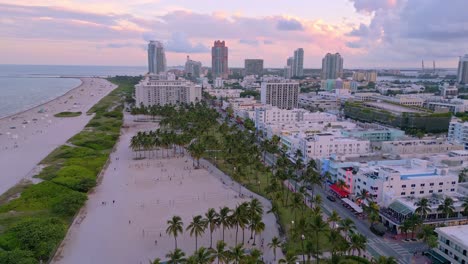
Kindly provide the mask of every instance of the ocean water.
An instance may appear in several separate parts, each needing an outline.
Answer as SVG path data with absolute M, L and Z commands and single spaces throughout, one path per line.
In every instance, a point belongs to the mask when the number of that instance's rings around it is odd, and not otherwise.
M 76 66 L 22 65 L 0 65 L 0 118 L 14 114 L 28 109 L 49 101 L 62 95 L 81 84 L 81 81 L 76 77 L 88 77 L 95 76 L 104 77 L 120 75 L 124 75 L 137 76 L 145 73 L 147 67 L 100 66 Z

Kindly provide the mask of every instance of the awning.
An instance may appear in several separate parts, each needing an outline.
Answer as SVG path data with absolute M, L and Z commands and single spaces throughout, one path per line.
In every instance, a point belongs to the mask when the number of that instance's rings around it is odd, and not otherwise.
M 400 214 L 402 216 L 406 216 L 413 212 L 413 211 L 404 204 L 398 201 L 394 201 L 387 207 L 392 210 L 396 213 Z
M 349 194 L 349 192 L 345 190 L 344 190 L 336 185 L 337 184 L 332 184 L 330 187 L 330 189 L 341 197 L 347 197 Z
M 352 209 L 358 213 L 362 213 L 363 211 L 363 209 L 358 205 L 352 201 L 347 198 L 342 198 L 344 199 L 340 199 L 344 202 L 349 205 Z

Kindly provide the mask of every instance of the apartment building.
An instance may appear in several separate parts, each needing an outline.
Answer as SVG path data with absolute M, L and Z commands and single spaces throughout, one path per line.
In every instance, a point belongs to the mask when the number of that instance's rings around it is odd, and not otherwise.
M 152 75 L 148 75 L 135 86 L 136 105 L 142 104 L 146 106 L 157 105 L 163 105 L 170 104 L 174 105 L 182 103 L 194 103 L 201 100 L 202 98 L 201 86 L 196 85 L 193 83 L 182 78 L 176 79 L 173 74 L 167 73 L 168 74 Z
M 459 263 L 464 264 L 468 263 L 468 225 L 462 225 L 458 226 L 440 227 L 434 229 L 438 237 L 438 246 L 434 250 L 446 259 L 450 263 Z
M 422 107 L 425 101 L 426 100 L 422 98 L 417 95 L 411 95 L 404 95 L 388 96 L 384 96 L 380 95 L 373 97 L 377 100 L 399 104 L 407 106 L 411 106 Z
M 448 134 L 448 140 L 456 144 L 460 144 L 465 150 L 468 150 L 468 122 L 464 122 L 459 119 L 453 117 L 451 122 L 450 122 Z
M 449 142 L 443 139 L 429 139 L 425 140 L 423 139 L 421 140 L 399 140 L 382 142 L 381 149 L 384 153 L 399 155 L 418 154 L 425 153 L 423 154 L 436 153 L 444 153 L 455 150 L 462 150 L 464 146 L 451 142 Z M 450 133 L 449 138 L 450 140 Z
M 340 106 L 339 102 L 335 99 L 333 99 L 325 98 L 321 96 L 317 96 L 309 94 L 300 94 L 299 97 L 299 101 L 298 103 L 299 107 L 311 110 L 320 111 L 318 110 L 325 111 L 329 111 L 338 110 Z
M 295 81 L 290 80 L 278 79 L 268 81 L 266 82 L 262 82 L 261 87 L 261 103 L 275 106 L 282 109 L 292 109 L 297 108 L 298 104 L 299 87 L 299 83 Z
M 353 137 L 357 138 L 366 139 L 372 142 L 388 141 L 392 141 L 402 137 L 405 135 L 404 131 L 397 129 L 389 128 L 377 125 L 370 124 L 372 125 L 364 125 L 358 128 L 342 130 L 340 135 L 347 137 Z
M 220 98 L 239 98 L 241 93 L 244 90 L 238 89 L 206 89 L 205 91 L 212 96 L 214 96 L 219 99 Z
M 263 126 L 261 124 L 272 123 L 270 122 L 277 123 L 300 122 L 300 121 L 319 122 L 332 122 L 337 120 L 336 116 L 332 114 L 320 112 L 310 112 L 304 109 L 290 109 L 292 110 L 285 109 L 281 109 L 277 107 L 267 106 L 255 109 L 256 112 L 255 115 L 256 116 L 255 123 L 257 127 Z
M 298 150 L 299 148 L 306 157 L 313 159 L 327 157 L 334 155 L 353 156 L 357 156 L 369 153 L 371 151 L 370 146 L 370 142 L 367 140 L 348 138 L 337 136 L 331 133 L 319 133 L 311 135 L 306 135 L 300 138 Z

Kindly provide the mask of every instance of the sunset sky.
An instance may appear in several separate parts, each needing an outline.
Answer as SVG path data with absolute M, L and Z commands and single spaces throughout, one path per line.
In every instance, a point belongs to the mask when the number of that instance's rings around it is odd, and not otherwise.
M 245 58 L 261 58 L 265 60 L 265 67 L 283 67 L 295 48 L 303 47 L 305 53 L 304 64 L 305 68 L 320 68 L 321 58 L 328 52 L 340 52 L 344 58 L 345 68 L 362 67 L 419 67 L 423 58 L 430 63 L 435 60 L 438 66 L 456 68 L 459 55 L 468 54 L 468 0 L 259 0 L 101 0 L 0 0 L 0 64 L 55 64 L 78 65 L 146 65 L 146 44 L 149 39 L 161 40 L 166 46 L 168 66 L 182 65 L 189 54 L 193 60 L 199 60 L 206 66 L 211 66 L 210 49 L 215 39 L 225 40 L 229 48 L 229 67 L 242 66 Z

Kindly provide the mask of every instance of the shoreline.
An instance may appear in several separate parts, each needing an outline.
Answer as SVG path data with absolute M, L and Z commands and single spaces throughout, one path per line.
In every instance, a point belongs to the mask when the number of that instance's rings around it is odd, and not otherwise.
M 26 112 L 45 105 L 54 101 L 55 100 L 60 99 L 60 98 L 65 96 L 76 89 L 77 89 L 83 86 L 84 82 L 83 79 L 84 77 L 75 78 L 69 77 L 47 77 L 50 78 L 67 78 L 76 79 L 80 80 L 81 83 L 77 86 L 72 88 L 63 94 L 56 97 L 38 105 L 31 107 L 28 108 L 12 114 L 8 114 L 7 116 L 1 117 L 0 115 L 0 121 L 4 120 L 5 119 L 12 118 L 17 115 L 23 114 Z

